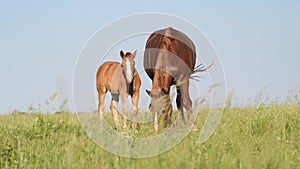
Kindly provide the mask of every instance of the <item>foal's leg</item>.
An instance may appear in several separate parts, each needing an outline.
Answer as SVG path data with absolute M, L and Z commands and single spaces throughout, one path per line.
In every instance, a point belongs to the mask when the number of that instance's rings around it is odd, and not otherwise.
M 132 96 L 132 104 L 133 114 L 132 112 L 133 116 L 133 120 L 132 127 L 134 129 L 136 129 L 137 125 L 137 117 L 138 107 L 139 91 L 135 91 Z
M 117 128 L 119 128 L 118 111 L 117 109 L 118 105 L 119 95 L 117 94 L 112 94 L 112 98 L 111 102 L 110 109 L 112 113 L 113 117 L 116 127 Z
M 98 99 L 99 101 L 98 106 L 98 110 L 100 117 L 100 122 L 101 124 L 103 120 L 104 108 L 104 101 L 106 93 L 106 88 L 104 87 L 99 87 L 98 89 L 97 87 L 98 93 Z
M 193 128 L 195 127 L 195 123 L 192 111 L 192 102 L 190 98 L 189 91 L 189 79 L 188 79 L 180 86 L 180 90 L 182 95 L 182 101 L 183 105 L 187 112 L 189 120 L 190 120 L 191 127 Z
M 185 123 L 184 116 L 182 101 L 180 88 L 178 86 L 177 88 L 177 92 L 176 103 L 178 111 L 179 117 L 180 115 L 181 124 L 183 125 Z
M 127 103 L 127 93 L 123 92 L 125 93 L 122 93 L 120 94 L 121 98 L 122 106 L 122 110 L 124 122 L 123 127 L 125 130 L 127 127 L 128 110 Z

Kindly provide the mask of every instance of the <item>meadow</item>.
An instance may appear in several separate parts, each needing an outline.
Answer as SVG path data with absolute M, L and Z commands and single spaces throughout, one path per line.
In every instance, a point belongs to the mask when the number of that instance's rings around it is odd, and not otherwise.
M 300 104 L 298 99 L 292 103 L 288 101 L 281 103 L 276 103 L 253 105 L 248 105 L 241 107 L 229 107 L 225 108 L 222 118 L 218 127 L 213 135 L 204 143 L 199 143 L 198 139 L 200 130 L 196 132 L 191 132 L 174 148 L 160 155 L 152 157 L 136 159 L 117 156 L 105 151 L 96 144 L 86 135 L 79 122 L 75 113 L 60 112 L 55 114 L 45 114 L 41 112 L 21 113 L 16 112 L 0 116 L 0 168 L 28 168 L 32 169 L 37 168 L 87 168 L 91 169 L 96 168 L 112 168 L 116 169 L 131 168 L 205 168 L 225 169 L 228 168 L 232 169 L 236 168 L 249 169 L 257 168 L 276 169 L 300 169 Z M 197 125 L 202 126 L 208 111 L 200 111 L 197 120 Z M 141 127 L 138 132 L 144 133 L 149 131 Z M 106 114 L 107 118 L 111 118 L 110 114 Z

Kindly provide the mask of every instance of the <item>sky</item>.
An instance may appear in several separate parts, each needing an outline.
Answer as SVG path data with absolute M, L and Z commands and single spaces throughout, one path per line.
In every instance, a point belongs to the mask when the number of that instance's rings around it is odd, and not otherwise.
M 0 1 L 0 75 L 1 79 L 0 88 L 0 113 L 6 113 L 15 109 L 26 111 L 31 102 L 36 106 L 45 104 L 45 100 L 49 98 L 54 92 L 58 91 L 58 98 L 59 102 L 66 98 L 70 101 L 68 107 L 72 110 L 72 85 L 73 73 L 78 55 L 86 42 L 97 30 L 116 19 L 133 14 L 147 12 L 160 12 L 180 17 L 193 24 L 207 36 L 215 47 L 223 66 L 226 79 L 226 89 L 227 93 L 232 91 L 236 99 L 243 103 L 255 97 L 260 90 L 264 89 L 271 97 L 286 98 L 290 90 L 300 91 L 300 79 L 298 74 L 300 70 L 300 54 L 299 50 L 300 38 L 300 1 L 295 1 L 222 1 L 204 2 L 200 1 L 190 2 L 186 1 L 170 2 L 163 2 L 157 1 L 145 2 L 129 1 L 125 3 L 121 1 L 100 2 L 94 1 Z

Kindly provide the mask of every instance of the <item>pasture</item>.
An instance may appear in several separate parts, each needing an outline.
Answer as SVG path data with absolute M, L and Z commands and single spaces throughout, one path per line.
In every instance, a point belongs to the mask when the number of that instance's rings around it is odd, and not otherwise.
M 228 168 L 232 169 L 237 168 L 249 169 L 258 168 L 275 168 L 298 169 L 300 165 L 300 105 L 298 99 L 297 102 L 292 104 L 287 101 L 284 103 L 272 103 L 268 105 L 251 106 L 251 105 L 240 107 L 225 108 L 221 121 L 217 129 L 210 139 L 201 145 L 198 141 L 199 131 L 192 132 L 174 148 L 167 152 L 157 156 L 141 159 L 134 159 L 116 156 L 102 149 L 89 139 L 81 127 L 79 122 L 75 113 L 68 113 L 64 112 L 51 115 L 38 112 L 34 112 L 29 114 L 23 113 L 13 113 L 0 116 L 0 168 L 73 168 L 116 168 L 118 169 L 129 168 L 218 168 L 223 169 Z M 208 111 L 199 111 L 196 125 L 202 126 Z M 147 134 L 151 129 L 144 127 L 139 127 L 139 133 Z M 104 117 L 113 123 L 111 115 L 106 113 Z

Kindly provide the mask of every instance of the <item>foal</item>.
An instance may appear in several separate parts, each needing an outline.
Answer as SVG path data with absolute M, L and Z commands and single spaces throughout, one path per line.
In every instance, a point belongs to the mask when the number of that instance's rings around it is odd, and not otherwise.
M 122 63 L 114 62 L 106 62 L 99 67 L 97 72 L 96 79 L 96 85 L 98 93 L 99 104 L 98 105 L 98 111 L 100 115 L 100 121 L 104 120 L 103 119 L 104 109 L 104 99 L 108 90 L 111 94 L 112 98 L 110 106 L 111 111 L 117 128 L 119 127 L 118 115 L 118 111 L 117 106 L 118 106 L 119 96 L 121 97 L 122 106 L 122 110 L 124 121 L 123 128 L 126 129 L 127 127 L 127 113 L 128 115 L 127 98 L 129 94 L 132 98 L 133 120 L 132 127 L 135 129 L 137 125 L 136 123 L 136 119 L 138 108 L 138 102 L 140 91 L 141 81 L 139 76 L 137 72 L 134 67 L 135 63 L 134 59 L 136 55 L 137 51 L 134 51 L 134 53 L 127 52 L 125 55 L 121 49 L 120 54 L 122 59 Z

